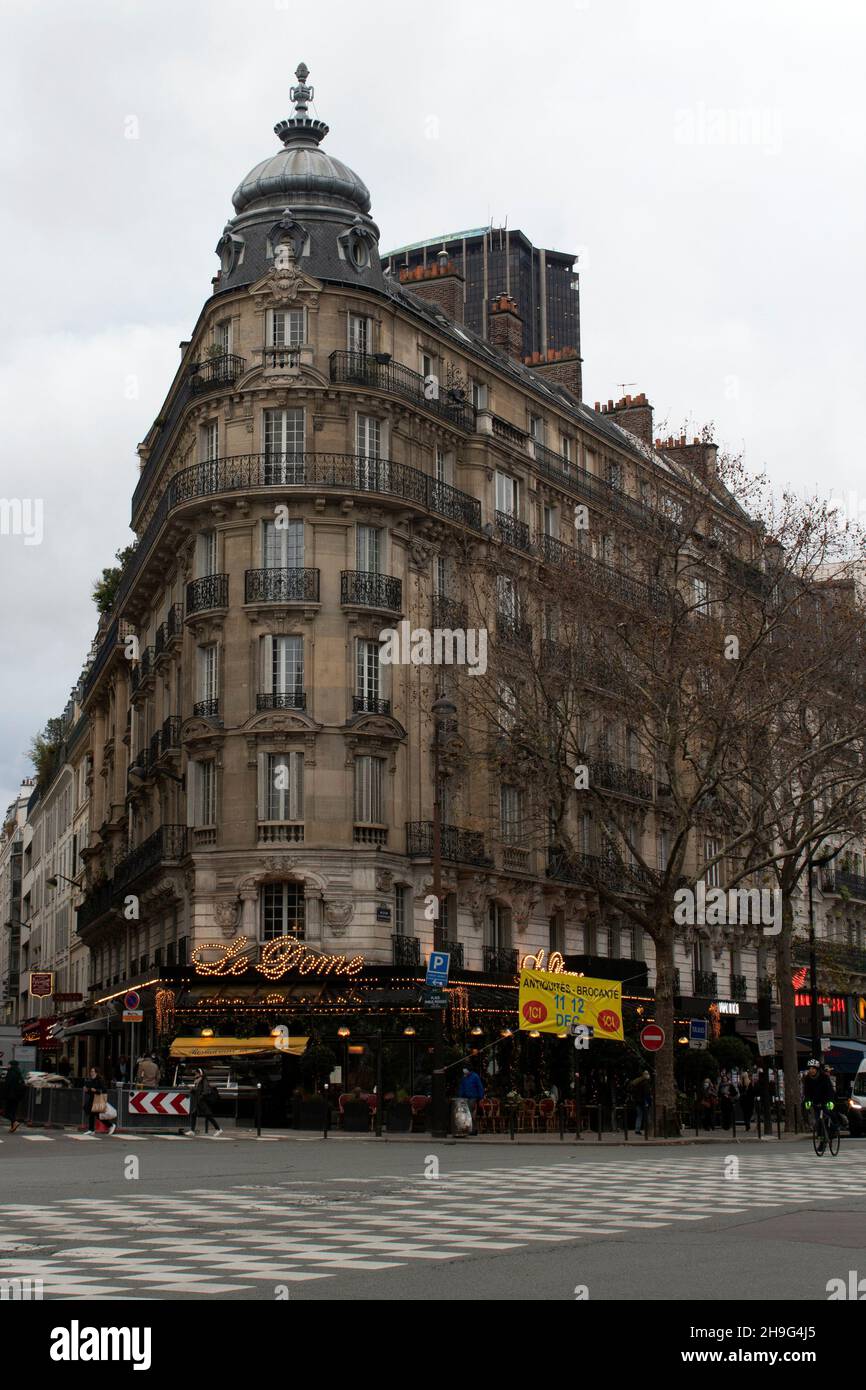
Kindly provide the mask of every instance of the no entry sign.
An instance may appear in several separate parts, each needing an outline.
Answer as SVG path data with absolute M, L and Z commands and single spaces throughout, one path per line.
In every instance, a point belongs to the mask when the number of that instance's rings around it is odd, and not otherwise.
M 189 1117 L 190 1111 L 190 1094 L 172 1090 L 141 1090 L 131 1094 L 129 1100 L 129 1109 L 131 1114 L 174 1117 L 181 1116 Z
M 644 1049 L 648 1051 L 653 1052 L 660 1050 L 664 1044 L 665 1038 L 664 1030 L 659 1026 L 655 1024 L 647 1024 L 642 1029 L 640 1035 L 640 1042 Z

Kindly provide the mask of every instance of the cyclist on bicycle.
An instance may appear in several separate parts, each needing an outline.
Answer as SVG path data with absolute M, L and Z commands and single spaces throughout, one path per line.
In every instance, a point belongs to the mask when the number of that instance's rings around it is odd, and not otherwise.
M 818 1060 L 810 1059 L 807 1064 L 807 1069 L 803 1079 L 803 1095 L 804 1107 L 809 1117 L 813 1130 L 818 1127 L 822 1113 L 826 1115 L 828 1126 L 835 1124 L 834 1116 L 835 1088 L 831 1077 Z

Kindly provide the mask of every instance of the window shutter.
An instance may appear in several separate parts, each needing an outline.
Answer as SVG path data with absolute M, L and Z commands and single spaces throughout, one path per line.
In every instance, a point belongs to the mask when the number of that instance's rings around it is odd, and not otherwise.
M 260 689 L 263 694 L 273 693 L 273 637 L 269 635 L 260 638 Z
M 270 755 L 261 752 L 258 757 L 258 789 L 257 794 L 258 816 L 259 820 L 268 820 L 268 778 Z
M 293 751 L 290 755 L 290 772 L 288 820 L 302 820 L 304 816 L 304 758 L 302 753 Z
M 199 794 L 200 771 L 198 762 L 189 762 L 189 780 L 186 793 L 187 826 L 191 828 L 197 824 L 197 809 Z

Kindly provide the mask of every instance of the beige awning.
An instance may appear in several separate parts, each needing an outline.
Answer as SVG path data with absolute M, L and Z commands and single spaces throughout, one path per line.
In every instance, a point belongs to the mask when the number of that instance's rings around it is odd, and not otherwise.
M 256 1053 L 269 1053 L 278 1052 L 298 1056 L 305 1052 L 309 1039 L 305 1036 L 266 1035 L 258 1037 L 243 1038 L 225 1037 L 176 1037 L 170 1046 L 170 1056 L 174 1058 L 199 1058 L 249 1055 Z

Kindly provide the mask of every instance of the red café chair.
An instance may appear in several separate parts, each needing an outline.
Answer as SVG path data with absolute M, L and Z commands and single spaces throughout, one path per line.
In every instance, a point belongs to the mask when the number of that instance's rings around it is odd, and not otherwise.
M 421 1095 L 414 1095 L 410 1098 L 410 1102 L 413 1130 L 417 1127 L 423 1129 L 425 1113 L 430 1103 L 430 1097 Z
M 485 1098 L 480 1100 L 478 1104 L 478 1128 L 479 1132 L 487 1132 L 492 1126 L 493 1113 L 491 1100 Z
M 537 1111 L 537 1106 L 534 1099 L 524 1099 L 521 1103 L 518 1110 L 518 1130 L 524 1130 L 528 1128 L 530 1131 L 534 1131 L 536 1127 Z
M 538 1119 L 544 1123 L 545 1132 L 550 1132 L 554 1126 L 556 1114 L 556 1103 L 552 1098 L 546 1097 L 541 1100 L 538 1105 Z
M 497 1132 L 503 1127 L 503 1118 L 501 1114 L 501 1103 L 499 1097 L 491 1097 L 489 1100 L 491 1121 L 493 1132 Z
M 566 1121 L 566 1127 L 571 1129 L 576 1127 L 576 1105 L 575 1101 L 571 1099 L 567 1099 L 563 1103 L 565 1111 Z

